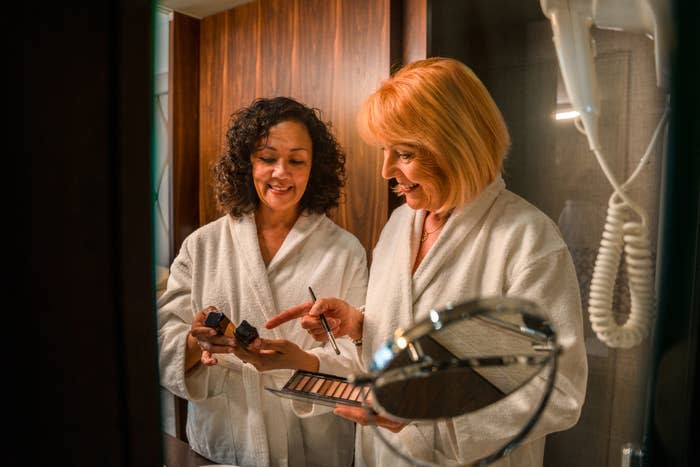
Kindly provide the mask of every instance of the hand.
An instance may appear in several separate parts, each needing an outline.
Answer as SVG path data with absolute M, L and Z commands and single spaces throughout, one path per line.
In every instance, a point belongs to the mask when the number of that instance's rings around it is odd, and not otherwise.
M 231 336 L 221 336 L 217 334 L 216 330 L 204 325 L 207 315 L 211 312 L 217 310 L 216 307 L 210 306 L 195 314 L 187 340 L 186 361 L 186 367 L 188 370 L 196 365 L 199 361 L 208 366 L 214 365 L 218 363 L 217 359 L 212 356 L 212 353 L 231 353 L 233 348 L 236 344 L 236 340 Z
M 355 407 L 339 404 L 337 404 L 333 412 L 335 414 L 359 424 L 363 426 L 374 425 L 384 428 L 394 433 L 400 432 L 407 424 L 406 422 L 401 422 L 378 414 L 370 409 L 369 414 L 367 408 L 363 407 Z
M 252 365 L 259 371 L 266 371 L 276 369 L 300 369 L 313 372 L 318 371 L 319 365 L 318 359 L 314 354 L 306 352 L 297 345 L 287 340 L 281 339 L 264 339 L 258 338 L 246 348 L 239 343 L 234 349 L 233 352 L 239 359 Z M 211 363 L 205 363 L 204 359 L 207 352 L 203 352 L 202 357 L 202 362 L 206 365 Z
M 345 301 L 335 298 L 322 298 L 314 302 L 309 301 L 287 309 L 281 312 L 266 323 L 266 328 L 271 329 L 294 319 L 301 318 L 301 325 L 315 340 L 324 342 L 328 339 L 324 329 L 321 324 L 318 316 L 323 313 L 335 337 L 339 337 L 347 335 L 354 339 L 360 339 L 362 335 L 362 326 L 364 315 Z
M 217 311 L 216 307 L 211 306 L 195 314 L 191 327 L 190 334 L 197 342 L 200 348 L 211 353 L 231 353 L 232 349 L 236 344 L 236 340 L 233 336 L 219 335 L 216 330 L 204 325 L 207 315 L 213 311 Z

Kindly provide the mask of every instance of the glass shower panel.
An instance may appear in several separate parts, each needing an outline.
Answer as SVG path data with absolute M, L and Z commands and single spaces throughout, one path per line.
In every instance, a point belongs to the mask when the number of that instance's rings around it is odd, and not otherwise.
M 159 9 L 156 13 L 154 35 L 154 91 L 153 98 L 155 141 L 155 147 L 153 165 L 153 207 L 156 296 L 159 297 L 165 289 L 169 272 L 169 267 L 173 253 L 172 216 L 172 156 L 168 115 L 169 87 L 169 31 L 170 13 Z M 163 431 L 175 437 L 175 411 L 172 394 L 161 387 L 161 424 Z
M 442 0 L 430 2 L 431 14 L 429 55 L 455 57 L 470 66 L 486 85 L 505 117 L 512 139 L 512 146 L 504 166 L 504 178 L 509 189 L 537 206 L 558 225 L 573 257 L 580 284 L 589 371 L 586 399 L 580 420 L 574 428 L 548 436 L 544 465 L 557 466 L 620 466 L 621 449 L 627 442 L 642 443 L 651 338 L 630 349 L 614 349 L 601 342 L 593 331 L 587 313 L 590 282 L 612 189 L 589 146 L 586 137 L 577 128 L 573 119 L 557 119 L 557 114 L 571 109 L 563 86 L 549 21 L 542 13 L 539 0 Z M 656 85 L 654 42 L 644 35 L 593 28 L 596 50 L 595 65 L 602 100 L 600 126 L 603 154 L 618 180 L 624 180 L 631 175 L 646 150 L 664 109 L 666 96 Z M 627 192 L 648 214 L 652 258 L 655 262 L 664 134 L 662 133 L 647 163 Z M 614 289 L 613 310 L 617 323 L 624 323 L 630 311 L 630 297 L 626 272 L 621 266 Z

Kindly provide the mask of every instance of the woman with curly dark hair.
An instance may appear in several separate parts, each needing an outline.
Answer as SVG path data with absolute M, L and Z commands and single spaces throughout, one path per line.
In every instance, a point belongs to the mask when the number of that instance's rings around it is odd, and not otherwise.
M 367 281 L 366 252 L 357 239 L 331 221 L 325 214 L 337 206 L 344 180 L 344 153 L 318 112 L 290 98 L 280 97 L 258 100 L 234 113 L 227 134 L 227 149 L 214 167 L 217 203 L 225 215 L 193 232 L 184 242 L 172 266 L 167 288 L 159 302 L 159 335 L 161 383 L 173 393 L 189 400 L 187 434 L 191 448 L 215 462 L 237 465 L 351 465 L 353 452 L 353 424 L 327 413 L 302 419 L 294 415 L 289 402 L 263 391 L 264 386 L 281 387 L 291 375 L 290 368 L 342 375 L 356 349 L 348 340 L 337 341 L 340 356 L 295 325 L 268 331 L 262 325 L 279 311 L 307 299 L 309 286 L 321 296 L 339 296 L 356 305 L 364 303 Z M 221 334 L 204 324 L 211 311 L 221 312 L 235 325 L 244 321 L 261 330 L 259 337 L 246 347 L 228 333 Z
M 250 106 L 239 110 L 233 117 L 233 123 L 227 133 L 227 151 L 214 166 L 217 199 L 220 209 L 236 217 L 254 211 L 264 199 L 256 189 L 252 175 L 254 160 L 250 157 L 255 151 L 261 138 L 269 136 L 270 128 L 283 121 L 293 121 L 301 124 L 305 127 L 313 147 L 313 163 L 308 179 L 308 185 L 299 202 L 299 208 L 322 214 L 328 214 L 331 209 L 338 206 L 340 191 L 345 181 L 345 157 L 341 148 L 328 128 L 313 109 L 308 108 L 291 99 L 278 97 L 279 98 L 257 100 Z

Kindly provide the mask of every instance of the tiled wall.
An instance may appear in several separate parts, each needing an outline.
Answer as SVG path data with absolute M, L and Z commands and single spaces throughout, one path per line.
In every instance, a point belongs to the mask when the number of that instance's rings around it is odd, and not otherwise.
M 432 3 L 431 55 L 450 56 L 461 60 L 473 69 L 486 85 L 503 113 L 512 136 L 512 147 L 505 165 L 504 177 L 509 188 L 537 206 L 558 223 L 574 259 L 582 294 L 583 316 L 589 367 L 589 376 L 586 399 L 579 423 L 572 429 L 548 436 L 544 465 L 554 467 L 619 466 L 621 446 L 628 442 L 641 443 L 646 395 L 650 339 L 629 350 L 611 349 L 597 339 L 590 326 L 587 310 L 588 289 L 601 235 L 611 188 L 589 147 L 586 137 L 577 130 L 572 121 L 555 121 L 554 116 L 558 98 L 565 97 L 549 21 L 543 15 L 538 1 L 488 0 L 443 0 Z M 653 42 L 644 35 L 594 29 L 592 33 L 595 41 L 597 78 L 602 99 L 600 129 L 604 157 L 618 178 L 628 178 L 645 151 L 662 112 L 665 96 L 656 86 Z M 655 259 L 656 251 L 662 148 L 660 143 L 628 193 L 648 212 L 652 250 Z M 630 307 L 625 275 L 622 271 L 616 286 L 614 309 L 621 322 L 625 320 Z
M 558 66 L 551 38 L 551 29 L 548 21 L 530 22 L 527 28 L 527 53 L 517 58 L 507 57 L 488 73 L 488 85 L 502 109 L 512 131 L 513 145 L 506 167 L 505 177 L 509 188 L 535 204 L 558 223 L 573 256 L 581 287 L 589 368 L 589 379 L 586 401 L 580 421 L 573 429 L 549 436 L 544 463 L 549 466 L 620 466 L 620 449 L 625 442 L 641 443 L 646 392 L 650 339 L 629 350 L 611 349 L 597 339 L 591 328 L 586 311 L 589 285 L 611 188 L 588 146 L 585 136 L 578 132 L 571 121 L 554 121 L 553 116 L 558 76 Z M 594 30 L 597 74 L 602 101 L 600 127 L 604 155 L 618 178 L 628 177 L 645 151 L 662 112 L 665 97 L 656 87 L 652 41 L 639 34 Z M 660 140 L 649 162 L 630 190 L 630 195 L 648 212 L 652 252 L 655 259 L 662 148 Z M 625 273 L 621 271 L 615 291 L 614 310 L 621 323 L 626 319 L 630 305 Z

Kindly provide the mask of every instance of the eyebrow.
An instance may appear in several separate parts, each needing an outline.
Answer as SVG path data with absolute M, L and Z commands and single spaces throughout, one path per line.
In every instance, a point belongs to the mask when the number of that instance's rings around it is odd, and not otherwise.
M 274 147 L 266 144 L 263 145 L 259 146 L 255 150 L 267 149 L 275 151 L 278 149 Z M 304 147 L 297 147 L 295 148 L 290 148 L 289 152 L 296 151 L 308 151 L 308 148 Z
M 386 145 L 380 143 L 380 147 L 385 148 L 390 148 L 396 150 L 397 147 L 404 149 L 418 150 L 420 146 L 409 143 L 397 142 L 399 143 L 394 143 Z

